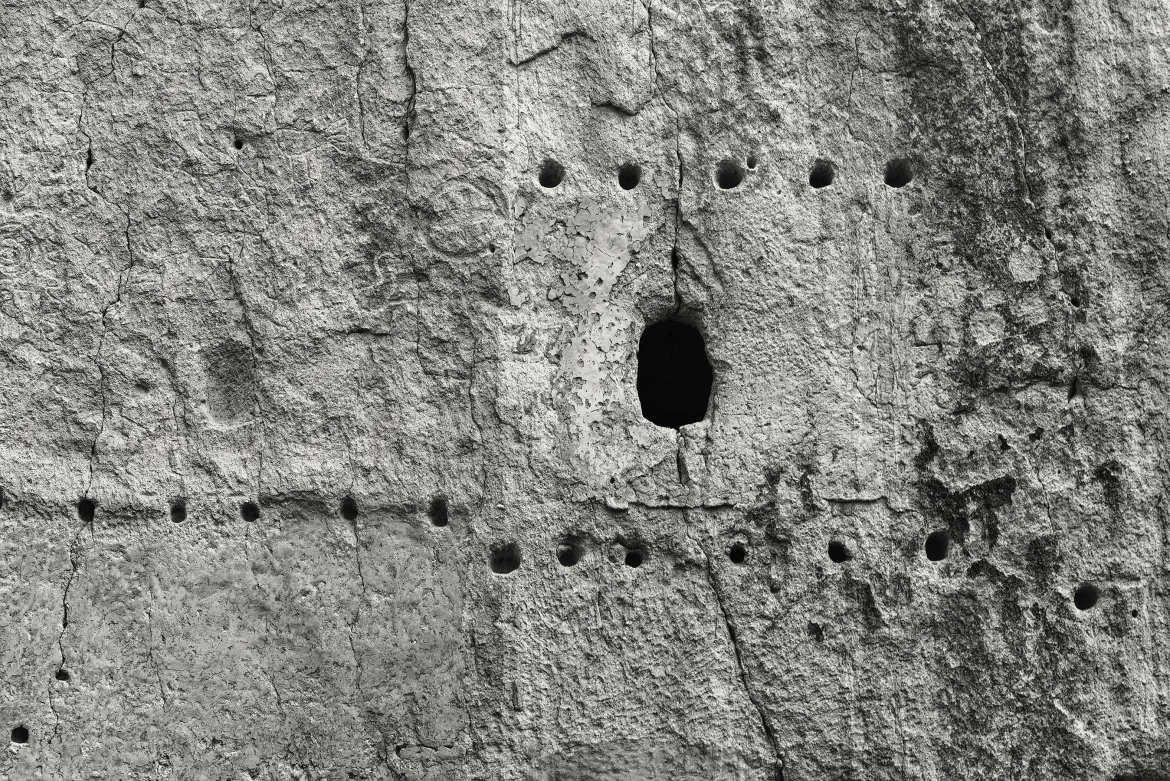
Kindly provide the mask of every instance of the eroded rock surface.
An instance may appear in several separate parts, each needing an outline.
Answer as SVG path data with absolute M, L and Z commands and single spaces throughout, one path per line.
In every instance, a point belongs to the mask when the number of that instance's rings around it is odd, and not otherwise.
M 567 780 L 1170 779 L 1166 417 L 1170 343 L 1170 5 L 1149 0 L 702 2 L 468 2 L 117 0 L 103 4 L 34 0 L 0 8 L 0 593 L 3 597 L 0 776 L 7 779 L 563 779 Z M 675 319 L 700 333 L 714 385 L 700 419 L 643 417 L 638 350 L 646 327 Z M 666 373 L 653 387 L 692 392 L 693 373 Z

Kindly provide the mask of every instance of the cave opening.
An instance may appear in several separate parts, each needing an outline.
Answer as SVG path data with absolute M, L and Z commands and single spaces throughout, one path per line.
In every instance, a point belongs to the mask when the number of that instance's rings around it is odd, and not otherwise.
M 684 425 L 702 421 L 706 415 L 713 382 L 713 371 L 707 356 L 704 339 L 700 332 L 691 326 L 676 320 L 664 320 L 646 327 L 640 340 L 638 354 L 637 388 L 643 417 L 659 426 L 677 429 Z

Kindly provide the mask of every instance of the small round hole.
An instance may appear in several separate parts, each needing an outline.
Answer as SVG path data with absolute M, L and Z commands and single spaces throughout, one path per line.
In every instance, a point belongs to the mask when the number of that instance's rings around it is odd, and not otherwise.
M 833 183 L 835 176 L 835 171 L 832 163 L 827 160 L 821 159 L 816 159 L 810 171 L 809 178 L 810 186 L 818 189 L 826 187 Z
M 13 743 L 26 744 L 29 739 L 29 730 L 24 725 L 20 725 L 11 729 L 11 739 Z
M 758 163 L 757 158 L 753 155 L 749 155 L 746 161 L 746 167 L 750 170 L 754 171 L 757 167 Z
M 627 163 L 619 168 L 618 175 L 618 181 L 621 188 L 625 190 L 633 190 L 640 182 L 642 171 L 640 166 L 634 163 Z
M 448 503 L 446 497 L 438 496 L 432 499 L 428 512 L 432 524 L 437 527 L 444 527 L 448 525 L 449 517 Z
M 541 186 L 551 189 L 557 187 L 563 180 L 565 171 L 562 165 L 557 161 L 550 159 L 546 159 L 543 163 L 539 173 L 538 180 Z
M 1077 609 L 1084 611 L 1093 607 L 1097 604 L 1099 597 L 1099 591 L 1097 587 L 1089 583 L 1084 583 L 1079 586 L 1074 593 L 1074 603 Z
M 347 495 L 341 501 L 339 509 L 340 515 L 344 520 L 352 522 L 357 518 L 358 512 L 358 506 L 353 497 Z
M 244 144 L 244 140 L 238 136 L 233 139 L 233 145 L 236 150 L 242 150 Z
M 842 563 L 851 559 L 852 555 L 849 551 L 844 543 L 840 541 L 834 540 L 829 543 L 828 548 L 828 554 L 831 561 L 837 563 Z
M 737 564 L 742 564 L 745 562 L 747 555 L 747 548 L 743 543 L 737 542 L 728 549 L 728 556 L 731 562 Z
M 584 551 L 582 542 L 579 538 L 573 537 L 565 537 L 558 546 L 557 553 L 557 559 L 562 566 L 569 567 L 575 566 L 582 559 Z
M 889 161 L 886 166 L 884 178 L 885 184 L 894 188 L 900 188 L 909 184 L 913 179 L 915 174 L 912 162 L 908 159 L 904 158 L 897 158 Z
M 55 673 L 54 677 L 57 681 L 68 682 L 71 678 L 69 672 L 63 668 L 59 668 Z
M 1136 618 L 1139 616 L 1139 612 L 1137 609 L 1133 609 L 1132 611 L 1131 609 L 1131 617 Z
M 170 508 L 170 517 L 173 523 L 180 523 L 186 520 L 187 516 L 187 511 L 184 499 L 180 498 L 172 501 Z
M 240 504 L 240 512 L 241 516 L 245 521 L 252 522 L 257 521 L 260 516 L 260 507 L 254 502 L 248 501 Z
M 737 162 L 733 160 L 725 160 L 720 162 L 716 169 L 715 179 L 718 187 L 725 190 L 733 189 L 741 184 L 744 178 L 745 173 L 743 167 Z
M 644 554 L 642 550 L 637 548 L 627 550 L 624 561 L 625 565 L 634 568 L 640 567 L 644 562 Z
M 94 521 L 96 506 L 95 502 L 87 497 L 84 497 L 78 501 L 76 508 L 79 519 L 86 523 L 91 523 Z
M 946 530 L 936 530 L 928 535 L 925 544 L 925 551 L 928 559 L 932 561 L 939 561 L 946 558 L 949 551 L 949 532 Z
M 493 573 L 500 574 L 507 574 L 513 572 L 519 568 L 521 560 L 520 548 L 514 541 L 499 545 L 492 549 L 490 560 L 490 567 Z

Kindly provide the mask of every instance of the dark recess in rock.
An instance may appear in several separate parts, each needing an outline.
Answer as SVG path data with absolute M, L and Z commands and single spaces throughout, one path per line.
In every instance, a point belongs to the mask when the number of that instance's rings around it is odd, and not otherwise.
M 541 186 L 547 189 L 556 188 L 563 180 L 565 173 L 563 166 L 555 160 L 551 159 L 546 159 L 542 164 L 538 176 L 538 180 Z
M 829 541 L 828 550 L 828 555 L 830 560 L 835 563 L 843 563 L 852 559 L 854 557 L 847 547 L 844 542 L 837 540 Z
M 928 559 L 932 561 L 940 561 L 948 557 L 949 545 L 949 533 L 946 529 L 933 531 L 927 536 L 925 544 L 925 551 Z
M 833 183 L 835 176 L 835 170 L 833 165 L 830 161 L 822 159 L 817 159 L 814 163 L 809 174 L 809 185 L 816 189 L 824 188 L 829 186 Z
M 716 165 L 715 176 L 715 181 L 718 187 L 723 190 L 728 190 L 736 188 L 743 182 L 745 175 L 745 169 L 739 162 L 732 160 L 725 160 Z
M 638 355 L 637 387 L 643 417 L 659 426 L 676 428 L 703 420 L 706 414 L 713 382 L 713 374 L 702 335 L 695 328 L 676 320 L 665 320 L 646 327 L 639 344 Z
M 521 554 L 519 545 L 513 541 L 494 546 L 490 555 L 490 567 L 492 572 L 498 574 L 509 574 L 518 569 L 521 563 Z
M 1074 593 L 1074 604 L 1078 610 L 1084 611 L 1094 607 L 1097 603 L 1099 599 L 1099 589 L 1093 584 L 1089 583 L 1085 583 L 1078 586 Z
M 448 500 L 442 496 L 436 496 L 432 500 L 428 509 L 428 516 L 433 526 L 440 527 L 448 526 L 449 518 Z
M 909 159 L 899 158 L 889 161 L 886 167 L 884 177 L 885 184 L 892 188 L 901 188 L 906 186 L 913 180 L 915 175 L 913 163 Z
M 582 539 L 575 535 L 568 535 L 562 539 L 557 548 L 557 557 L 558 561 L 562 566 L 571 567 L 580 562 L 584 554 L 584 544 Z
M 619 168 L 618 175 L 618 179 L 620 187 L 625 190 L 631 190 L 638 186 L 641 179 L 642 171 L 640 166 L 634 163 L 627 163 Z

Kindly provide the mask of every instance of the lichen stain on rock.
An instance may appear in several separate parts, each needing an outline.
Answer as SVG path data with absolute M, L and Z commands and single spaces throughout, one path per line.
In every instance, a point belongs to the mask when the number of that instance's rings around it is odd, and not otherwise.
M 516 239 L 517 263 L 529 262 L 559 270 L 544 294 L 549 301 L 559 301 L 573 319 L 552 384 L 558 413 L 568 428 L 573 458 L 593 476 L 614 474 L 616 465 L 602 458 L 601 442 L 612 439 L 610 432 L 616 423 L 636 420 L 638 405 L 633 389 L 632 358 L 637 348 L 636 324 L 628 308 L 614 302 L 613 292 L 635 253 L 639 252 L 652 234 L 651 213 L 645 204 L 627 212 L 613 211 L 591 200 L 583 200 L 567 219 L 526 224 Z M 513 306 L 519 306 L 527 296 L 517 287 L 509 291 Z M 668 270 L 668 260 L 661 265 Z

